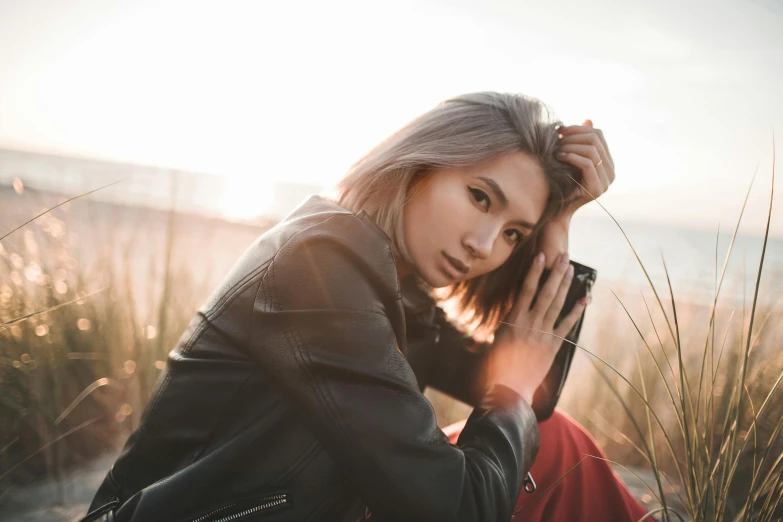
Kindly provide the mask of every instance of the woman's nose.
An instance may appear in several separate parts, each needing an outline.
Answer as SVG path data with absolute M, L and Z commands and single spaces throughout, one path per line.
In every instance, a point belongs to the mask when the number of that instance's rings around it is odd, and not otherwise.
M 472 257 L 480 259 L 487 259 L 491 254 L 494 241 L 494 235 L 489 233 L 477 233 L 475 234 L 470 234 L 465 237 L 463 244 Z

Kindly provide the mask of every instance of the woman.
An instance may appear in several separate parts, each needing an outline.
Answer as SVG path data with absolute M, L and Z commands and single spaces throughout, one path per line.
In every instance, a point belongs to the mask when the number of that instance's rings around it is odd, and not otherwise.
M 409 124 L 361 159 L 338 186 L 336 201 L 314 196 L 252 244 L 198 314 L 174 350 L 138 427 L 97 493 L 91 508 L 93 518 L 112 510 L 116 520 L 220 522 L 247 520 L 354 521 L 370 517 L 382 521 L 510 520 L 539 448 L 539 427 L 533 405 L 535 393 L 551 369 L 561 343 L 583 315 L 585 300 L 561 314 L 574 275 L 566 253 L 569 216 L 581 205 L 605 191 L 614 176 L 611 159 L 600 133 L 588 126 L 556 129 L 539 102 L 522 96 L 480 93 L 450 99 Z M 409 349 L 431 330 L 411 302 L 444 288 L 473 327 L 495 332 L 488 349 L 464 358 L 463 347 L 436 339 L 408 360 Z M 428 377 L 458 384 L 454 388 L 477 406 L 453 443 L 437 426 L 432 408 L 421 392 Z M 428 323 L 453 340 L 456 331 L 438 312 Z M 558 414 L 548 420 L 566 428 L 555 430 L 564 435 L 573 424 Z M 629 498 L 616 482 L 610 500 Z M 587 435 L 562 437 L 572 448 Z M 453 345 L 455 365 L 443 348 Z M 406 314 L 417 323 L 406 329 Z M 631 503 L 627 517 L 641 509 Z M 577 175 L 585 189 L 574 188 Z

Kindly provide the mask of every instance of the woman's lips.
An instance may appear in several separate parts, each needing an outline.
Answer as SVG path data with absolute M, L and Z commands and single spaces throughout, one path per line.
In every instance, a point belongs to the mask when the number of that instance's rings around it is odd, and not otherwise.
M 454 258 L 443 252 L 443 256 L 445 260 L 444 266 L 449 274 L 455 279 L 460 279 L 464 277 L 469 271 L 469 267 L 464 264 L 458 260 Z

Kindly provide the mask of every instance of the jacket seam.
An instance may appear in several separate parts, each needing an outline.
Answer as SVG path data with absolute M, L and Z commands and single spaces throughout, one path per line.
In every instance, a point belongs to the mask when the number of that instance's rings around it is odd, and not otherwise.
M 347 438 L 342 425 L 341 427 L 341 421 L 333 410 L 333 403 L 327 397 L 324 389 L 310 369 L 311 359 L 302 348 L 296 336 L 296 332 L 285 326 L 283 332 L 289 345 L 295 348 L 294 352 L 299 356 L 296 359 L 298 365 L 308 378 L 313 385 L 316 392 L 325 406 L 325 410 L 334 423 L 337 427 L 343 437 Z M 273 258 L 268 271 L 267 272 L 273 292 L 277 288 L 275 283 L 274 274 L 274 262 L 279 254 L 288 242 L 287 241 L 278 251 Z M 294 234 L 289 240 L 290 241 L 297 234 Z M 269 297 L 274 300 L 274 294 Z M 324 223 L 331 218 L 319 223 Z M 299 232 L 309 229 L 309 227 Z
M 288 332 L 290 331 L 291 336 L 302 361 L 306 359 L 309 364 L 301 364 L 302 370 L 306 372 L 318 393 L 335 425 L 344 439 L 349 439 L 346 428 L 344 425 L 344 421 L 339 415 L 334 406 L 335 402 L 334 399 L 326 386 L 323 386 L 317 376 L 310 371 L 310 365 L 312 365 L 312 359 L 307 351 L 302 349 L 300 342 L 295 331 L 291 331 L 286 326 L 286 337 L 288 337 Z
M 314 440 L 312 444 L 306 449 L 298 460 L 293 463 L 290 467 L 282 472 L 271 480 L 270 483 L 277 484 L 282 487 L 285 482 L 299 475 L 299 474 L 304 467 L 315 459 L 323 450 L 323 449 L 318 440 Z
M 272 272 L 271 277 L 274 278 L 274 263 L 281 251 L 299 234 L 308 230 L 313 227 L 323 224 L 327 222 L 338 215 L 346 215 L 344 214 L 336 214 L 330 216 L 323 220 L 319 221 L 293 233 L 276 251 L 269 262 L 265 264 L 267 270 L 262 275 L 255 292 L 253 301 L 250 303 L 251 309 L 251 317 L 253 317 L 255 310 L 255 304 L 260 290 L 265 280 L 270 277 L 270 272 Z M 248 339 L 252 339 L 253 335 L 255 321 L 251 321 L 250 328 L 248 334 Z M 267 298 L 274 304 L 275 297 L 273 292 L 267 291 Z M 272 289 L 276 288 L 272 280 Z
M 363 222 L 354 214 L 346 213 L 332 214 L 324 220 L 312 224 L 294 233 L 279 247 L 270 261 L 264 265 L 266 269 L 259 282 L 259 286 L 256 290 L 254 299 L 251 306 L 254 308 L 260 287 L 266 281 L 266 290 L 268 298 L 271 302 L 271 306 L 275 304 L 275 294 L 276 286 L 274 280 L 274 263 L 282 250 L 298 235 L 314 227 L 325 224 L 334 218 L 345 216 L 352 216 L 360 222 Z M 365 310 L 344 308 L 342 309 L 333 309 L 336 311 L 354 311 L 372 313 L 385 317 L 388 317 L 384 313 L 373 310 Z M 395 302 L 401 299 L 401 294 L 399 280 L 398 277 L 395 287 L 397 294 Z M 391 253 L 391 245 L 387 242 L 387 246 Z M 272 308 L 263 310 L 267 312 L 271 311 Z M 251 324 L 250 336 L 252 337 L 252 326 Z
M 203 314 L 210 320 L 217 318 L 234 299 L 243 292 L 240 287 L 250 282 L 254 278 L 263 273 L 265 269 L 267 269 L 271 262 L 269 261 L 256 268 L 247 274 L 239 281 L 233 285 L 227 290 L 225 295 L 208 310 Z

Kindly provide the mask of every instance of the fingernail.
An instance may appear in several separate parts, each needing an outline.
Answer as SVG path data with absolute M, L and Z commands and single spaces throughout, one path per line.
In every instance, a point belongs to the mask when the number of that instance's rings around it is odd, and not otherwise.
M 562 255 L 560 260 L 562 264 L 568 264 L 569 260 L 569 257 L 567 252 L 563 254 Z
M 585 306 L 586 304 L 586 297 L 582 297 L 578 302 L 579 305 L 581 306 Z
M 558 152 L 557 155 L 558 158 L 561 159 L 565 158 L 566 157 L 566 153 L 564 152 Z
M 540 264 L 545 262 L 545 256 L 544 252 L 540 252 L 536 257 L 536 262 Z
M 567 277 L 572 277 L 574 273 L 574 269 L 573 265 L 569 265 L 567 272 Z

